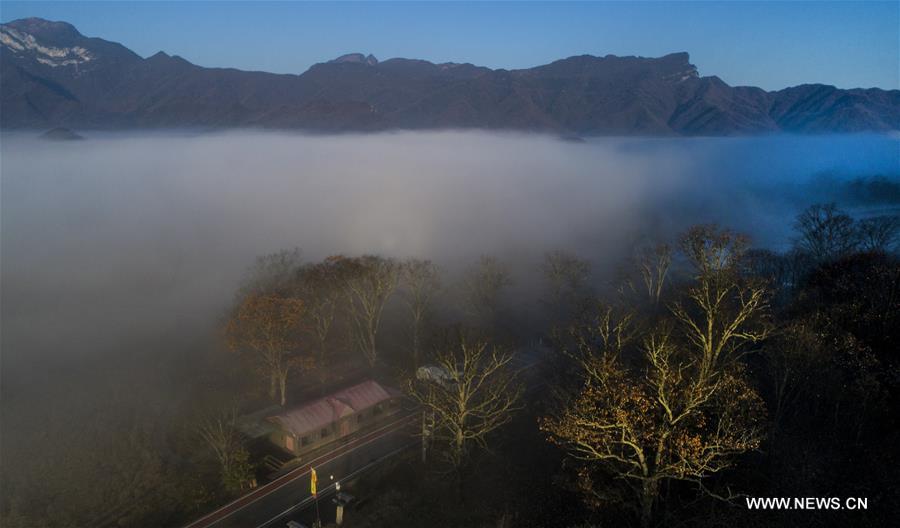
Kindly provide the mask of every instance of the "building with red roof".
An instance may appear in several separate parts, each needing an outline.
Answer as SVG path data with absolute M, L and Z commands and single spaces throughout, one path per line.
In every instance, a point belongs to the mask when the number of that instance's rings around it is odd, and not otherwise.
M 265 419 L 274 426 L 268 436 L 271 441 L 280 447 L 297 456 L 349 435 L 356 431 L 375 424 L 399 410 L 402 396 L 398 391 L 384 386 L 373 380 L 367 380 L 331 394 L 299 405 Z

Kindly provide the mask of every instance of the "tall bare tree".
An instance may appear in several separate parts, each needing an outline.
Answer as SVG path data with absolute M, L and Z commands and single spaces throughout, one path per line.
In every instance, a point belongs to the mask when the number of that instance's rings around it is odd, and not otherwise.
M 590 263 L 560 249 L 545 254 L 541 269 L 548 286 L 548 298 L 544 301 L 558 320 L 562 320 L 576 308 L 581 298 L 588 297 L 588 283 L 590 276 Z
M 310 323 L 309 328 L 316 342 L 319 367 L 324 368 L 327 357 L 328 343 L 329 337 L 332 331 L 339 305 L 344 295 L 342 269 L 340 262 L 340 257 L 330 257 L 319 263 L 306 265 L 299 270 L 299 286 L 305 305 L 305 316 Z
M 557 417 L 544 420 L 541 425 L 553 441 L 565 447 L 573 457 L 586 463 L 579 482 L 588 496 L 599 500 L 604 494 L 595 486 L 592 474 L 598 470 L 609 473 L 632 489 L 637 498 L 637 510 L 642 526 L 650 526 L 661 483 L 669 480 L 688 481 L 702 485 L 702 480 L 731 466 L 736 455 L 758 447 L 763 437 L 764 404 L 738 369 L 731 368 L 713 379 L 699 375 L 697 360 L 690 352 L 678 348 L 666 333 L 649 333 L 641 343 L 641 368 L 629 368 L 620 361 L 596 364 L 578 397 Z
M 294 248 L 289 250 L 283 250 L 257 257 L 254 263 L 245 273 L 242 284 L 237 293 L 239 301 L 251 294 L 276 294 L 286 296 L 291 295 L 296 286 L 296 273 L 302 264 L 302 254 L 300 248 Z
M 892 251 L 897 247 L 898 239 L 900 236 L 900 216 L 892 215 L 883 215 L 860 220 L 857 224 L 857 228 L 860 244 L 860 248 L 866 251 L 881 251 L 888 252 Z
M 436 349 L 434 355 L 434 366 L 440 373 L 439 379 L 411 381 L 408 389 L 412 397 L 434 416 L 434 438 L 443 445 L 445 457 L 454 469 L 459 470 L 464 463 L 473 446 L 486 447 L 488 435 L 511 420 L 522 392 L 522 386 L 511 368 L 512 354 L 492 346 L 486 340 L 468 337 L 460 330 L 444 344 Z
M 668 244 L 658 244 L 650 246 L 646 246 L 639 249 L 636 256 L 637 266 L 639 270 L 644 290 L 649 300 L 655 305 L 659 305 L 665 285 L 671 263 L 671 249 Z
M 237 420 L 236 411 L 233 409 L 228 412 L 215 416 L 208 417 L 198 423 L 197 432 L 200 437 L 213 452 L 220 465 L 222 483 L 229 492 L 235 493 L 250 487 L 253 479 L 253 468 L 249 461 L 249 454 L 246 449 L 241 435 L 237 428 Z
M 422 346 L 422 340 L 426 322 L 430 312 L 435 295 L 441 287 L 439 270 L 435 264 L 429 260 L 410 259 L 403 263 L 402 272 L 406 288 L 404 292 L 404 299 L 411 315 L 411 328 L 413 367 L 417 368 L 420 362 Z
M 837 208 L 836 203 L 824 204 L 817 204 L 808 208 L 798 215 L 795 225 L 798 235 L 795 241 L 797 248 L 810 255 L 814 260 L 819 262 L 839 257 L 848 254 L 858 246 L 858 233 L 853 219 L 844 212 Z
M 579 337 L 576 358 L 582 367 L 584 384 L 574 397 L 564 402 L 561 412 L 542 421 L 543 430 L 583 465 L 577 480 L 590 503 L 601 503 L 605 495 L 597 476 L 613 476 L 633 490 L 637 499 L 635 509 L 643 526 L 650 526 L 662 482 L 688 480 L 708 492 L 703 480 L 733 465 L 736 455 L 758 448 L 763 437 L 765 409 L 760 397 L 747 380 L 742 363 L 737 360 L 744 345 L 761 340 L 768 332 L 766 292 L 757 284 L 745 280 L 739 272 L 746 241 L 731 233 L 707 225 L 691 229 L 682 239 L 681 247 L 694 269 L 693 281 L 671 306 L 669 314 L 654 313 L 638 321 L 637 311 L 600 311 L 600 317 L 579 322 L 586 327 L 571 332 Z
M 602 376 L 608 367 L 620 361 L 621 354 L 639 338 L 640 331 L 635 310 L 629 307 L 598 304 L 593 310 L 587 311 L 569 327 L 567 339 L 560 340 L 561 352 L 576 363 L 585 379 Z
M 768 315 L 769 304 L 768 293 L 763 281 L 743 276 L 741 272 L 747 247 L 746 237 L 710 225 L 692 227 L 681 239 L 681 249 L 694 270 L 694 283 L 687 288 L 685 299 L 674 302 L 669 309 L 681 324 L 682 331 L 697 351 L 700 370 L 703 375 L 712 375 L 717 368 L 738 358 L 742 349 L 767 337 L 772 329 Z
M 463 282 L 464 306 L 467 312 L 483 324 L 494 325 L 496 322 L 503 291 L 512 284 L 508 267 L 492 256 L 482 255 L 477 264 L 466 272 Z
M 351 259 L 344 258 L 340 261 L 343 271 L 343 283 L 348 305 L 349 314 L 352 325 L 352 333 L 355 344 L 370 366 L 374 367 L 378 358 L 378 353 L 376 340 L 384 307 L 399 286 L 400 266 L 395 260 L 370 255 Z
M 273 294 L 265 295 L 251 293 L 244 298 L 236 312 L 226 325 L 226 334 L 230 347 L 235 351 L 250 354 L 263 375 L 269 378 L 269 395 L 274 398 L 277 394 L 282 405 L 286 404 L 287 379 L 290 372 L 295 369 L 307 370 L 313 367 L 314 360 L 306 354 L 298 354 L 300 347 L 299 338 L 304 311 L 304 304 L 302 300 Z

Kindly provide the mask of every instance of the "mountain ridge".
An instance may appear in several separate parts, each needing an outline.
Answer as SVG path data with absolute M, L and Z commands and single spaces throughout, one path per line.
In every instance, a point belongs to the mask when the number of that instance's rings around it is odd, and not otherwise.
M 370 54 L 351 53 L 314 65 L 300 75 L 202 67 L 161 51 L 144 59 L 121 44 L 82 35 L 72 24 L 29 18 L 0 24 L 0 128 L 72 128 L 249 127 L 286 128 L 325 132 L 449 128 L 509 129 L 584 135 L 736 135 L 781 132 L 816 133 L 900 130 L 900 90 L 840 89 L 830 85 L 805 84 L 774 91 L 745 86 L 730 86 L 716 76 L 701 76 L 685 51 L 657 57 L 577 55 L 527 69 L 493 69 L 468 63 L 434 63 L 419 59 L 392 58 L 380 61 Z

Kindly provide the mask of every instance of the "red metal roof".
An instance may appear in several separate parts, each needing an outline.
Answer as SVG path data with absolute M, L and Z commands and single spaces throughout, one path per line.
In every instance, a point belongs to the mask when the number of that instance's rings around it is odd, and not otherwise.
M 341 418 L 358 412 L 373 406 L 392 397 L 392 392 L 371 379 L 361 383 L 316 400 L 304 404 L 267 419 L 279 425 L 285 430 L 299 436 L 317 430 Z

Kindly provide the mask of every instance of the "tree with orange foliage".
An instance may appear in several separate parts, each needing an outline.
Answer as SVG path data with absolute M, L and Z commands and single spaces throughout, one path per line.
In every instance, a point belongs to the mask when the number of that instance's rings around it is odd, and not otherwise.
M 302 299 L 272 294 L 262 294 L 250 293 L 242 300 L 235 313 L 226 326 L 226 335 L 230 348 L 235 351 L 252 355 L 262 373 L 269 379 L 269 396 L 275 398 L 277 394 L 281 405 L 286 404 L 287 379 L 290 372 L 295 369 L 308 370 L 314 366 L 314 360 L 311 356 L 298 354 L 299 342 L 305 310 Z
M 661 484 L 672 481 L 690 481 L 712 495 L 702 481 L 734 465 L 735 456 L 758 448 L 764 436 L 765 405 L 756 391 L 748 382 L 740 358 L 743 347 L 768 335 L 765 293 L 759 285 L 744 281 L 738 270 L 744 246 L 742 240 L 729 233 L 708 226 L 692 229 L 682 238 L 682 248 L 694 269 L 693 281 L 665 314 L 641 317 L 633 310 L 601 309 L 601 317 L 593 318 L 572 330 L 573 348 L 564 352 L 578 361 L 585 382 L 557 414 L 540 421 L 543 430 L 582 464 L 576 481 L 592 505 L 600 506 L 608 497 L 597 485 L 597 475 L 609 475 L 628 486 L 636 496 L 635 510 L 643 526 L 651 526 Z

